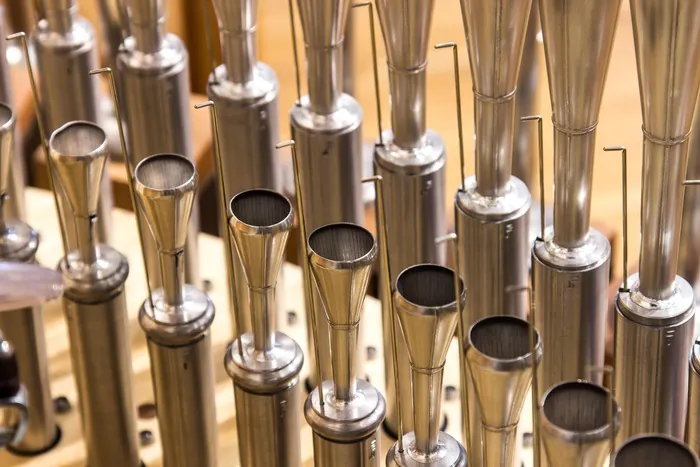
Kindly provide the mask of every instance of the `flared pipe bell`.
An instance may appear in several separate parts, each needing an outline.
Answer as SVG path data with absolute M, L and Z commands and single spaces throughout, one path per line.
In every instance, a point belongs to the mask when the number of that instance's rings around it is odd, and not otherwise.
M 599 385 L 583 381 L 572 381 L 558 384 L 549 389 L 543 396 L 539 409 L 540 432 L 549 467 L 599 467 L 603 464 L 611 449 L 611 437 L 616 435 L 620 427 L 620 409 L 608 390 Z
M 534 346 L 534 356 L 531 344 L 533 339 L 531 326 L 528 322 L 516 317 L 506 316 L 491 316 L 478 321 L 470 328 L 467 338 L 466 358 L 479 406 L 482 423 L 483 457 L 486 466 L 511 466 L 514 462 L 517 425 L 532 378 L 533 363 L 538 363 L 542 356 L 542 346 L 539 335 L 535 330 Z
M 432 264 L 422 264 L 407 268 L 397 276 L 394 301 L 401 329 L 407 346 L 412 378 L 414 417 L 415 449 L 419 452 L 428 455 L 434 453 L 438 448 L 443 370 L 449 345 L 454 335 L 457 324 L 458 311 L 463 309 L 467 297 L 462 283 L 459 304 L 455 302 L 454 271 L 445 267 Z
M 700 467 L 700 461 L 688 446 L 672 437 L 664 435 L 642 435 L 628 439 L 616 452 L 611 463 L 611 467 Z
M 229 204 L 230 217 L 229 222 L 229 230 L 242 265 L 249 290 L 253 343 L 257 350 L 270 351 L 274 345 L 274 309 L 275 289 L 284 257 L 288 236 L 294 222 L 294 214 L 292 206 L 287 198 L 274 191 L 263 189 L 250 189 L 242 192 L 232 198 Z
M 335 397 L 343 401 L 352 401 L 355 395 L 356 383 L 356 357 L 360 317 L 372 269 L 372 264 L 377 252 L 377 244 L 371 233 L 359 225 L 348 223 L 336 223 L 317 228 L 308 238 L 310 267 L 330 326 L 331 338 L 331 352 Z

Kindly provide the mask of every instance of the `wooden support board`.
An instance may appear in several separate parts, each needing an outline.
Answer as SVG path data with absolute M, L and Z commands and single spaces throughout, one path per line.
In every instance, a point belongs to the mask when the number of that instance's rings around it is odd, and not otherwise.
M 82 441 L 78 402 L 71 367 L 67 331 L 59 300 L 44 305 L 44 312 L 52 396 L 66 396 L 73 405 L 73 410 L 57 418 L 64 434 L 60 445 L 42 456 L 20 458 L 0 450 L 0 467 L 85 467 L 84 446 Z M 199 239 L 201 280 L 211 281 L 210 294 L 218 310 L 212 327 L 213 355 L 216 383 L 216 404 L 219 427 L 220 467 L 238 466 L 236 423 L 232 384 L 224 369 L 223 358 L 226 346 L 231 339 L 231 322 L 227 304 L 226 273 L 222 243 L 220 239 L 202 234 Z M 131 213 L 118 209 L 114 213 L 114 247 L 129 257 L 130 273 L 126 286 L 132 347 L 133 385 L 136 405 L 153 402 L 153 397 L 148 354 L 144 335 L 137 322 L 137 313 L 146 295 L 143 271 L 134 218 Z M 42 235 L 38 258 L 43 265 L 56 265 L 62 252 L 52 196 L 46 191 L 29 188 L 27 192 L 28 222 Z M 280 285 L 284 291 L 281 311 L 278 321 L 282 330 L 296 340 L 306 353 L 306 332 L 300 268 L 285 264 Z M 382 391 L 384 387 L 381 311 L 378 301 L 368 297 L 365 302 L 362 324 L 365 338 L 363 352 L 369 345 L 376 349 L 375 356 L 367 361 L 365 369 L 370 381 Z M 141 449 L 141 456 L 147 467 L 162 466 L 160 442 L 157 419 L 137 420 L 138 430 L 152 430 L 156 442 Z M 447 432 L 461 440 L 459 393 L 453 390 L 454 395 L 443 403 L 443 409 L 448 418 Z M 446 386 L 459 387 L 459 375 L 457 345 L 455 340 L 449 351 L 444 380 Z M 303 467 L 313 466 L 312 432 L 304 420 L 301 432 Z M 526 403 L 521 424 L 521 431 L 530 429 L 530 407 Z M 382 460 L 394 440 L 382 435 L 381 448 Z M 529 467 L 531 455 L 523 450 L 525 465 Z M 309 370 L 307 361 L 302 372 L 302 382 Z M 296 313 L 296 319 L 287 319 L 290 312 Z

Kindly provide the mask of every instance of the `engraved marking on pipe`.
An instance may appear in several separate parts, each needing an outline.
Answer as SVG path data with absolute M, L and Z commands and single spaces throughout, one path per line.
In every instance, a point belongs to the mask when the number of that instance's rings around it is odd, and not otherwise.
M 377 442 L 376 438 L 372 438 L 370 442 L 370 453 L 369 460 L 374 459 L 375 455 L 376 457 L 377 446 Z
M 286 414 L 286 411 L 287 401 L 283 399 L 283 400 L 280 401 L 280 419 L 284 419 Z

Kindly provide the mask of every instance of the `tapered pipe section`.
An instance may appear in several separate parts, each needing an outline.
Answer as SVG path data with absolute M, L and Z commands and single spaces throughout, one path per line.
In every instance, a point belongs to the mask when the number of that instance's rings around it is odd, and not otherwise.
M 28 404 L 26 391 L 20 382 L 19 367 L 15 350 L 9 342 L 0 334 L 0 450 L 12 445 L 16 445 L 21 442 L 26 433 L 28 421 Z
M 143 159 L 134 170 L 134 187 L 142 215 L 148 225 L 159 254 L 163 287 L 152 292 L 139 311 L 139 323 L 146 335 L 151 363 L 151 371 L 162 441 L 163 463 L 168 466 L 183 467 L 194 465 L 205 467 L 218 467 L 217 428 L 210 328 L 215 314 L 214 305 L 208 296 L 193 285 L 185 283 L 183 262 L 189 222 L 194 202 L 198 176 L 193 163 L 182 155 L 159 154 Z
M 49 149 L 58 189 L 62 190 L 75 225 L 77 247 L 66 254 L 59 264 L 64 280 L 63 308 L 68 326 L 71 356 L 79 397 L 87 461 L 88 465 L 137 467 L 140 463 L 136 433 L 135 410 L 132 396 L 130 343 L 124 286 L 129 270 L 125 256 L 105 245 L 98 244 L 93 231 L 98 211 L 101 182 L 108 153 L 106 135 L 101 128 L 91 122 L 70 122 L 55 131 L 49 141 Z
M 700 452 L 700 344 L 697 340 L 692 347 L 689 359 L 689 388 L 687 418 L 685 440 L 688 445 L 696 455 Z
M 216 105 L 220 129 L 219 137 L 225 196 L 221 202 L 225 204 L 238 193 L 246 190 L 261 188 L 281 192 L 281 170 L 274 146 L 278 139 L 278 81 L 273 68 L 257 60 L 256 45 L 257 23 L 257 0 L 215 0 L 214 5 L 218 21 L 223 62 L 209 77 L 207 95 Z M 237 308 L 242 329 L 233 334 L 238 335 L 251 330 L 248 290 L 244 272 L 234 247 L 225 242 L 225 247 L 232 249 L 234 262 L 227 265 L 227 273 L 236 277 L 235 290 L 231 294 L 237 298 Z M 229 233 L 222 218 L 221 236 L 226 239 Z
M 155 154 L 168 153 L 183 155 L 190 161 L 194 161 L 194 150 L 190 120 L 190 98 L 189 65 L 187 50 L 179 37 L 165 32 L 165 13 L 164 0 L 127 0 L 128 29 L 131 35 L 124 40 L 117 57 L 117 72 L 121 94 L 124 98 L 123 106 L 129 156 L 134 167 L 144 159 Z M 198 214 L 195 206 L 189 226 L 184 261 L 186 283 L 197 284 L 199 280 L 198 272 L 197 237 L 199 230 Z M 158 248 L 150 236 L 146 236 L 143 246 L 151 289 L 155 290 L 164 286 L 161 275 Z M 142 219 L 142 231 L 148 231 L 148 224 Z
M 293 209 L 288 199 L 276 192 L 262 189 L 252 189 L 238 194 L 229 203 L 230 217 L 230 230 L 235 247 L 242 264 L 249 291 L 252 331 L 243 334 L 228 346 L 225 356 L 225 368 L 233 382 L 236 406 L 240 463 L 244 467 L 266 467 L 299 466 L 301 461 L 300 446 L 300 421 L 298 409 L 300 402 L 299 372 L 303 363 L 303 354 L 298 344 L 288 336 L 276 330 L 274 318 L 275 306 L 275 291 L 289 233 L 294 221 Z M 268 440 L 261 444 L 260 439 Z
M 384 417 L 386 407 L 384 399 L 377 389 L 357 377 L 357 348 L 361 314 L 367 287 L 371 274 L 372 264 L 377 252 L 377 245 L 371 233 L 358 225 L 347 223 L 328 224 L 316 230 L 309 236 L 310 266 L 325 312 L 331 334 L 330 338 L 333 380 L 323 382 L 324 406 L 320 404 L 318 391 L 312 391 L 307 398 L 304 410 L 306 419 L 314 432 L 314 457 L 317 466 L 380 466 L 378 429 Z
M 31 38 L 36 53 L 38 78 L 41 82 L 42 109 L 48 134 L 52 133 L 67 122 L 76 121 L 85 121 L 100 124 L 99 113 L 99 82 L 88 75 L 89 71 L 96 68 L 98 64 L 94 27 L 86 20 L 78 15 L 77 0 L 45 0 L 42 18 L 36 25 Z M 95 230 L 98 242 L 108 244 L 110 239 L 111 225 L 111 210 L 113 206 L 110 177 L 106 176 L 101 179 L 99 209 L 95 222 Z M 73 219 L 71 207 L 63 192 L 58 193 L 59 216 L 65 220 L 66 242 L 69 252 L 77 248 L 80 233 L 73 227 L 80 222 Z M 56 184 L 55 174 L 51 174 Z
M 408 357 L 410 362 L 414 412 L 414 431 L 404 436 L 404 451 L 399 453 L 397 443 L 387 453 L 387 466 L 406 466 L 420 464 L 435 466 L 467 466 L 467 461 L 465 449 L 450 436 L 440 430 L 440 407 L 442 400 L 443 371 L 448 348 L 457 326 L 458 311 L 464 304 L 466 293 L 462 288 L 458 305 L 455 300 L 454 271 L 441 266 L 425 264 L 409 267 L 398 275 L 394 295 L 395 305 L 403 335 L 407 345 Z
M 102 37 L 102 62 L 111 68 L 116 70 L 116 58 L 124 38 L 128 36 L 127 30 L 128 20 L 124 0 L 98 0 L 98 4 L 101 21 Z
M 610 454 L 612 437 L 616 434 L 620 426 L 620 409 L 608 390 L 599 385 L 579 380 L 557 384 L 546 391 L 538 410 L 542 444 L 549 467 L 601 467 Z
M 507 315 L 525 318 L 527 307 L 525 295 L 509 291 L 525 287 L 528 282 L 529 217 L 531 197 L 525 184 L 511 175 L 515 135 L 516 88 L 532 1 L 478 0 L 460 0 L 474 85 L 475 118 L 476 174 L 467 178 L 455 197 L 455 222 L 459 225 L 460 239 L 459 247 L 461 273 L 468 289 L 467 304 L 464 310 L 464 324 L 468 327 L 484 317 L 492 315 Z M 467 371 L 465 383 L 470 409 L 470 444 L 477 447 L 471 454 L 471 462 L 481 464 L 482 424 L 474 388 Z
M 647 0 L 630 0 L 642 108 L 644 145 L 642 180 L 642 224 L 639 274 L 628 277 L 629 293 L 619 293 L 616 302 L 616 327 L 615 366 L 617 375 L 615 392 L 625 416 L 620 436 L 622 441 L 637 434 L 658 433 L 683 439 L 688 393 L 688 373 L 687 362 L 693 336 L 694 302 L 693 290 L 687 281 L 677 276 L 682 207 L 688 148 L 688 137 L 700 85 L 700 77 L 694 72 L 700 64 L 700 11 L 695 3 L 687 0 L 673 0 L 660 3 Z
M 611 467 L 700 467 L 700 461 L 690 448 L 677 440 L 673 438 L 661 435 L 641 435 L 631 439 L 621 446 L 615 454 L 611 463 Z
M 16 351 L 16 363 L 19 369 L 20 381 L 27 391 L 28 416 L 24 437 L 14 437 L 7 448 L 12 451 L 23 454 L 37 454 L 53 447 L 61 437 L 55 420 L 49 382 L 45 337 L 41 306 L 34 306 L 7 311 L 0 313 L 0 328 Z M 9 205 L 12 171 L 12 160 L 15 156 L 14 139 L 16 120 L 13 112 L 6 104 L 0 104 L 0 260 L 34 264 L 40 236 L 29 226 L 11 215 Z
M 290 118 L 292 136 L 296 143 L 305 209 L 306 231 L 311 232 L 324 225 L 337 222 L 349 222 L 360 225 L 364 224 L 364 206 L 362 200 L 362 109 L 357 101 L 351 96 L 342 92 L 344 34 L 346 22 L 351 4 L 350 0 L 296 0 L 304 37 L 308 82 L 308 95 L 303 96 L 291 109 Z M 317 316 L 318 342 L 314 344 L 310 316 L 307 315 L 308 356 L 311 369 L 316 367 L 314 345 L 319 345 L 321 381 L 332 379 L 329 332 L 320 298 L 314 290 L 313 297 L 305 297 L 306 301 L 313 299 Z M 316 386 L 315 375 L 309 378 L 309 387 Z M 362 364 L 358 361 L 360 372 Z
M 536 333 L 534 355 L 531 347 L 532 333 L 531 327 L 527 322 L 516 317 L 502 316 L 486 317 L 474 324 L 469 331 L 466 353 L 468 367 L 480 410 L 482 439 L 482 457 L 484 465 L 491 467 L 510 467 L 514 466 L 517 439 L 516 432 L 524 402 L 532 380 L 533 365 L 538 363 L 542 355 L 542 345 Z
M 444 235 L 447 222 L 445 212 L 445 167 L 446 155 L 444 142 L 439 135 L 426 127 L 427 94 L 426 89 L 427 55 L 434 4 L 434 0 L 380 0 L 375 3 L 382 29 L 388 64 L 392 128 L 381 135 L 385 145 L 377 145 L 374 154 L 375 174 L 382 176 L 386 203 L 386 219 L 388 242 L 392 247 L 389 259 L 393 283 L 401 271 L 415 264 L 428 263 L 443 264 L 445 260 L 444 245 L 436 245 L 435 238 Z M 396 438 L 398 432 L 398 416 L 395 398 L 394 381 L 400 380 L 404 431 L 411 432 L 413 416 L 410 388 L 410 372 L 405 343 L 397 322 L 392 322 L 390 307 L 391 297 L 380 296 L 382 303 L 387 413 L 385 429 Z M 397 337 L 398 374 L 394 374 L 393 356 L 390 346 L 392 324 Z M 384 285 L 379 290 L 388 290 Z

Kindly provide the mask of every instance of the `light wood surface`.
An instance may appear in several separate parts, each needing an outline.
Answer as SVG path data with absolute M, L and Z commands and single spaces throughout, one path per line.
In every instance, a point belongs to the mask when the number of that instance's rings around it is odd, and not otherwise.
M 44 305 L 44 313 L 52 395 L 67 397 L 73 405 L 73 411 L 57 417 L 63 432 L 62 441 L 51 451 L 38 457 L 22 458 L 0 451 L 0 467 L 84 467 L 84 454 L 79 417 L 79 403 L 72 374 L 67 331 L 59 300 Z M 212 328 L 213 363 L 215 368 L 217 418 L 219 425 L 220 467 L 238 466 L 235 410 L 232 383 L 224 370 L 223 357 L 226 346 L 231 338 L 222 244 L 219 239 L 203 234 L 199 237 L 200 255 L 200 270 L 207 273 L 201 279 L 211 281 L 210 294 L 218 311 Z M 114 213 L 114 225 L 119 227 L 113 246 L 127 256 L 130 266 L 130 274 L 126 284 L 126 289 L 132 347 L 133 383 L 136 405 L 154 401 L 150 373 L 150 364 L 144 335 L 137 322 L 138 310 L 146 296 L 142 263 L 138 249 L 134 247 L 138 242 L 134 218 L 131 213 L 117 209 Z M 46 266 L 58 264 L 61 249 L 52 197 L 46 191 L 29 188 L 27 192 L 28 221 L 42 236 L 37 260 Z M 300 269 L 287 263 L 284 268 L 280 285 L 284 291 L 281 310 L 278 320 L 281 330 L 297 340 L 306 354 L 306 332 Z M 377 300 L 367 297 L 361 324 L 364 328 L 365 344 L 359 351 L 366 351 L 366 346 L 373 346 L 377 354 L 365 364 L 366 375 L 375 386 L 384 391 L 383 355 L 380 308 Z M 155 436 L 155 444 L 141 448 L 141 456 L 147 467 L 162 466 L 157 421 L 138 419 L 138 430 L 151 430 Z M 453 397 L 442 404 L 448 419 L 448 432 L 461 440 L 459 396 L 455 391 Z M 445 385 L 459 386 L 457 345 L 455 340 L 450 350 L 445 371 Z M 301 436 L 303 466 L 308 467 L 313 465 L 312 431 L 303 421 Z M 384 436 L 381 442 L 382 460 L 393 441 Z M 529 408 L 523 412 L 523 429 L 529 430 Z M 307 360 L 302 371 L 300 385 L 309 371 Z M 288 312 L 296 312 L 296 319 L 292 324 L 288 320 Z

